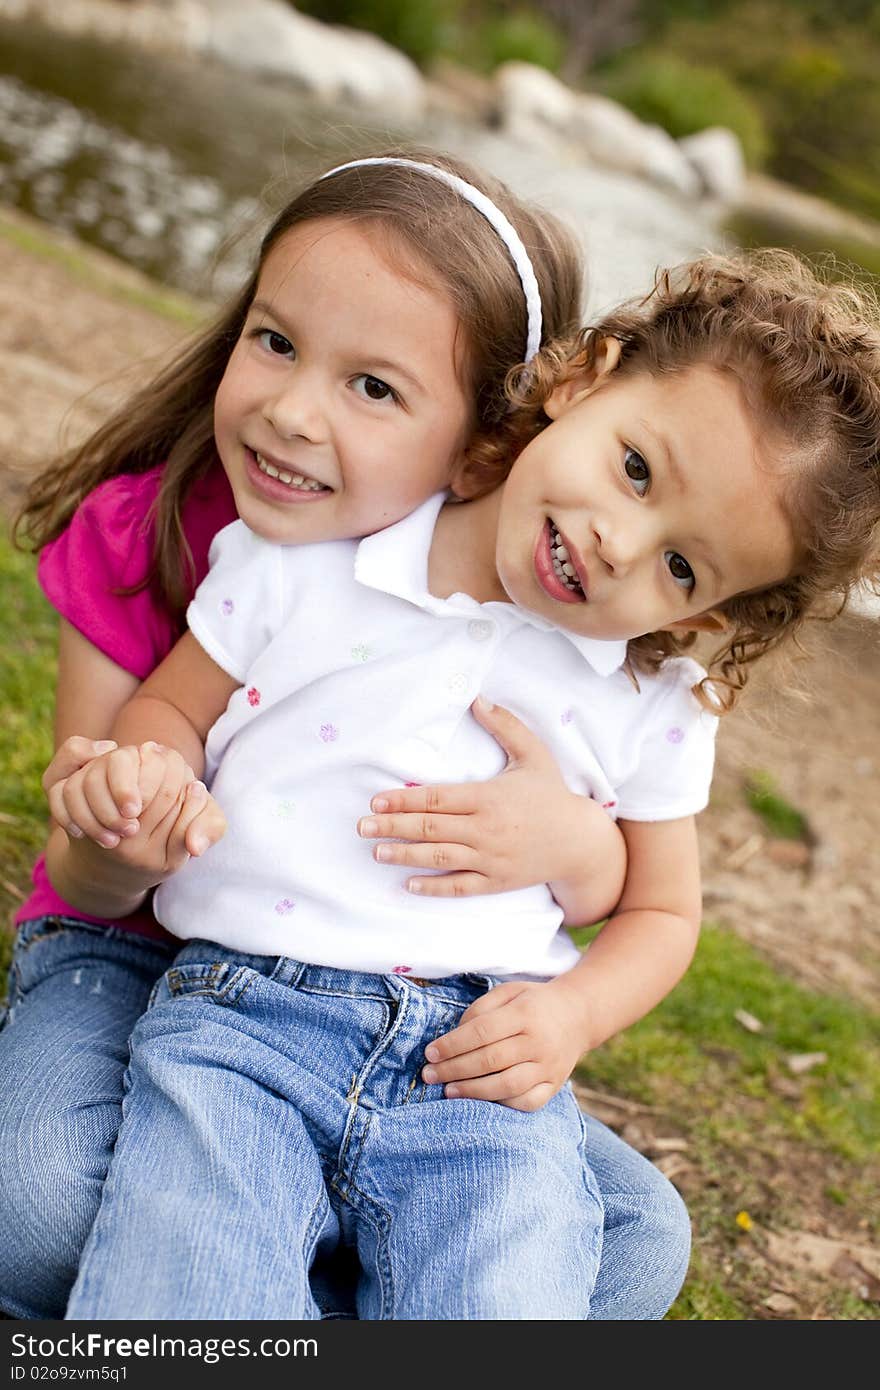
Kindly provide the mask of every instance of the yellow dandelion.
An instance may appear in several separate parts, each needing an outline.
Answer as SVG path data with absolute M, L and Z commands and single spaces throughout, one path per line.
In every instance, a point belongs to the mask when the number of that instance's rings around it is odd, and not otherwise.
M 753 1224 L 752 1220 L 747 1210 L 741 1210 L 736 1215 L 735 1220 L 740 1229 L 744 1231 L 751 1231 Z

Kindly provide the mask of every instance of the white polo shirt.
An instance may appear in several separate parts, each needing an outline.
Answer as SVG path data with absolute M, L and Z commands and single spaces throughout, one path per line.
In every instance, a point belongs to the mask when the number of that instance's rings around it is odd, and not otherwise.
M 207 780 L 229 821 L 225 838 L 158 889 L 155 906 L 158 919 L 179 938 L 205 937 L 244 952 L 279 955 L 341 968 L 434 977 L 470 971 L 547 978 L 573 966 L 579 955 L 561 925 L 562 913 L 545 884 L 497 895 L 443 900 L 413 896 L 403 886 L 413 870 L 377 864 L 355 828 L 374 794 L 396 786 L 486 780 L 503 770 L 506 755 L 468 710 L 477 693 L 510 709 L 549 745 L 571 790 L 598 800 L 611 816 L 637 820 L 675 819 L 700 811 L 708 801 L 717 719 L 702 712 L 690 690 L 704 672 L 688 658 L 671 661 L 657 677 L 640 677 L 640 693 L 622 669 L 626 644 L 575 637 L 508 603 L 481 604 L 461 592 L 442 600 L 427 592 L 428 553 L 443 496 L 435 496 L 403 521 L 365 539 L 285 547 L 262 540 L 237 521 L 219 533 L 211 546 L 211 568 L 188 610 L 189 627 L 208 654 L 241 685 L 207 738 Z

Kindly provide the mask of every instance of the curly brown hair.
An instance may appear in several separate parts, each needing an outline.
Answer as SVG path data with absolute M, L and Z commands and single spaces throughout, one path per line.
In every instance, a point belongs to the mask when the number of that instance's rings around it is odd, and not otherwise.
M 136 474 L 164 465 L 153 521 L 155 540 L 153 566 L 140 587 L 151 582 L 181 624 L 192 589 L 192 563 L 181 521 L 181 505 L 194 482 L 218 463 L 213 434 L 213 399 L 253 301 L 262 265 L 272 249 L 291 228 L 322 217 L 356 221 L 378 231 L 397 270 L 450 296 L 460 323 L 462 352 L 458 354 L 474 406 L 474 431 L 467 451 L 469 487 L 474 496 L 490 490 L 507 475 L 524 423 L 511 415 L 505 389 L 507 373 L 526 354 L 527 312 L 521 281 L 504 243 L 483 216 L 457 192 L 439 180 L 398 164 L 366 164 L 312 181 L 287 202 L 264 235 L 252 276 L 216 319 L 81 445 L 43 470 L 31 484 L 13 528 L 18 542 L 38 549 L 61 534 L 82 500 L 101 482 L 124 473 Z M 552 214 L 523 202 L 498 180 L 455 158 L 411 147 L 386 151 L 386 156 L 433 164 L 467 181 L 487 195 L 515 227 L 532 261 L 542 300 L 543 341 L 573 332 L 581 320 L 583 281 L 582 251 L 576 237 Z
M 798 634 L 808 619 L 840 614 L 857 585 L 877 588 L 880 577 L 880 313 L 876 295 L 821 275 L 793 253 L 773 248 L 729 256 L 709 256 L 660 273 L 649 295 L 625 303 L 580 332 L 543 349 L 529 366 L 512 371 L 507 390 L 522 420 L 522 443 L 534 435 L 538 422 L 548 423 L 542 406 L 556 386 L 592 369 L 600 341 L 612 336 L 622 344 L 619 371 L 668 375 L 700 363 L 734 376 L 751 408 L 782 443 L 783 501 L 799 549 L 797 568 L 785 581 L 762 591 L 737 594 L 718 606 L 728 622 L 723 644 L 708 660 L 708 675 L 694 691 L 703 704 L 717 713 L 732 709 L 755 661 Z M 629 643 L 630 663 L 635 670 L 652 671 L 693 645 L 697 635 L 663 631 L 637 637 Z

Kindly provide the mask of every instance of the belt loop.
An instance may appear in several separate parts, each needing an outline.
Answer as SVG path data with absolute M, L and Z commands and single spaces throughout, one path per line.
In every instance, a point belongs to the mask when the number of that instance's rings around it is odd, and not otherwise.
M 303 975 L 307 967 L 306 963 L 292 958 L 282 956 L 277 959 L 276 965 L 269 978 L 275 982 L 294 989 L 298 988 Z

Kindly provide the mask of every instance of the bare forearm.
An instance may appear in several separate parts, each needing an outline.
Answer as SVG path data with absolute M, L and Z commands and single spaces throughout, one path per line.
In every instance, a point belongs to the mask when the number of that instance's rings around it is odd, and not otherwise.
M 611 917 L 574 968 L 557 979 L 563 989 L 576 991 L 582 1011 L 584 1051 L 592 1050 L 647 1014 L 671 991 L 685 973 L 693 957 L 700 928 L 694 920 L 658 910 L 632 909 Z
M 109 919 L 128 916 L 142 905 L 153 883 L 145 882 L 146 875 L 138 875 L 128 866 L 120 863 L 113 853 L 102 849 L 86 839 L 80 840 L 70 839 L 60 827 L 52 829 L 46 851 L 47 873 L 54 889 L 70 905 L 87 914 Z
M 202 776 L 204 769 L 204 749 L 201 737 L 187 717 L 177 708 L 166 700 L 138 692 L 122 709 L 114 722 L 111 736 L 121 745 L 128 744 L 139 745 L 150 740 L 179 752 L 198 778 Z

